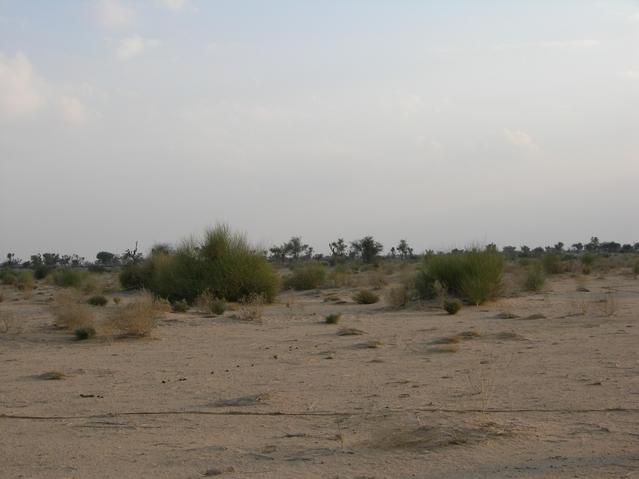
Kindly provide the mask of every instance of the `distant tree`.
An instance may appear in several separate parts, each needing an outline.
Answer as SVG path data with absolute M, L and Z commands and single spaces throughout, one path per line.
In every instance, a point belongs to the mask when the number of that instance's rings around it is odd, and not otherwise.
M 527 257 L 529 256 L 531 251 L 530 247 L 526 246 L 527 245 L 522 245 L 520 248 L 522 257 Z
M 623 244 L 621 248 L 621 252 L 624 253 L 629 253 L 633 252 L 633 246 L 630 244 Z
M 356 257 L 360 257 L 365 263 L 372 263 L 380 252 L 383 250 L 383 245 L 375 240 L 372 236 L 366 236 L 360 240 L 352 241 L 351 244 L 351 254 Z
M 6 260 L 3 264 L 2 266 L 10 267 L 14 267 L 19 266 L 22 262 L 22 260 L 17 258 L 16 257 L 15 253 L 7 253 L 6 256 Z
M 401 239 L 397 247 L 397 251 L 399 252 L 401 258 L 404 259 L 411 258 L 413 255 L 413 249 L 410 247 L 405 239 Z
M 508 257 L 512 258 L 516 256 L 516 247 L 512 246 L 504 246 L 502 249 L 503 254 Z
M 563 242 L 559 242 L 555 244 L 553 248 L 554 248 L 554 250 L 558 252 L 562 252 L 564 247 L 564 243 Z
M 544 252 L 545 251 L 544 248 L 540 247 L 537 247 L 532 250 L 532 254 L 535 256 L 541 256 Z
M 330 243 L 329 248 L 334 259 L 342 259 L 346 257 L 347 251 L 347 245 L 342 237 L 338 239 L 338 240 Z
M 600 244 L 598 237 L 591 237 L 591 239 L 589 243 L 584 246 L 585 249 L 590 252 L 596 252 L 599 250 Z
M 101 251 L 97 253 L 96 258 L 98 262 L 99 263 L 104 266 L 108 266 L 113 264 L 116 257 L 117 256 L 113 253 L 105 251 Z
M 575 242 L 572 246 L 572 249 L 577 252 L 579 252 L 583 251 L 584 247 L 584 245 L 580 242 L 576 243 Z
M 143 254 L 138 251 L 138 242 L 136 240 L 134 250 L 128 249 L 121 255 L 121 261 L 126 264 L 136 264 L 143 259 Z
M 32 267 L 36 267 L 41 266 L 44 264 L 41 254 L 30 255 L 30 264 Z
M 287 260 L 296 261 L 303 257 L 308 258 L 312 257 L 312 248 L 309 256 L 309 245 L 302 243 L 301 237 L 292 237 L 290 240 L 278 246 L 277 245 L 270 248 L 271 258 L 277 261 L 283 261 Z
M 42 255 L 42 259 L 45 266 L 56 266 L 60 261 L 60 255 L 56 253 L 45 253 Z
M 611 242 L 604 242 L 600 244 L 599 248 L 606 253 L 617 253 L 619 252 L 621 248 L 621 244 L 618 243 L 613 241 L 609 241 Z
M 151 254 L 153 255 L 162 253 L 167 254 L 171 253 L 173 251 L 172 247 L 168 244 L 164 243 L 159 243 L 155 245 L 154 245 L 151 250 Z
M 633 244 L 633 249 L 637 252 L 639 252 L 639 242 L 637 242 Z

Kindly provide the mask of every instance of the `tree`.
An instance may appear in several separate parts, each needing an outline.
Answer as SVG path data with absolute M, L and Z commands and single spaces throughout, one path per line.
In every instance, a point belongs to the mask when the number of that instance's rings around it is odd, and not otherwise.
M 136 241 L 135 246 L 133 250 L 128 249 L 121 255 L 121 259 L 123 263 L 128 264 L 136 264 L 143 259 L 143 254 L 138 251 L 138 241 Z
M 352 241 L 351 244 L 351 254 L 354 256 L 359 257 L 366 263 L 372 263 L 376 257 L 383 249 L 383 244 L 376 242 L 372 236 L 366 236 L 360 240 Z
M 520 247 L 522 257 L 528 257 L 530 254 L 531 248 L 526 245 L 524 245 Z
M 104 266 L 112 265 L 113 264 L 116 257 L 117 256 L 113 253 L 105 251 L 99 251 L 96 256 L 98 263 L 99 263 Z
M 599 250 L 600 242 L 598 238 L 599 237 L 591 237 L 591 239 L 589 243 L 585 245 L 585 249 L 590 252 L 596 252 Z
M 574 243 L 571 248 L 577 252 L 579 252 L 583 251 L 584 247 L 582 243 L 580 242 L 576 243 Z
M 564 247 L 564 243 L 563 242 L 559 242 L 554 245 L 554 250 L 558 252 L 562 252 Z
M 333 242 L 329 243 L 329 248 L 334 259 L 341 259 L 345 257 L 347 250 L 347 246 L 343 238 L 338 238 L 338 240 Z
M 399 251 L 401 259 L 411 258 L 413 255 L 413 249 L 410 247 L 405 239 L 401 239 L 397 247 L 397 251 Z

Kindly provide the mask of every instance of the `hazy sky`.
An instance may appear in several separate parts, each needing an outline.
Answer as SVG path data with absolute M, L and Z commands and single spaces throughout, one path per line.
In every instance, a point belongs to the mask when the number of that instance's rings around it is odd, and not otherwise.
M 100 1 L 0 0 L 0 255 L 53 251 L 94 256 L 98 250 L 122 251 L 138 240 L 144 250 L 156 242 L 174 242 L 222 220 L 266 246 L 299 234 L 319 251 L 338 236 L 349 240 L 372 234 L 388 247 L 405 237 L 416 249 L 460 247 L 475 242 L 528 245 L 583 241 L 596 234 L 603 240 L 639 242 L 639 1 L 539 0 L 532 1 L 218 0 L 108 0 Z

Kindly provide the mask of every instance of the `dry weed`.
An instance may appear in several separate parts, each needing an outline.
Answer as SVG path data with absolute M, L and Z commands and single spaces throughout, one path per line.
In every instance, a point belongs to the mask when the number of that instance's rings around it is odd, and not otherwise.
M 110 332 L 124 336 L 141 337 L 148 336 L 156 325 L 156 318 L 165 313 L 167 309 L 165 304 L 155 300 L 150 294 L 146 293 L 143 296 L 128 304 L 116 308 L 105 323 L 105 329 Z
M 54 299 L 54 303 L 52 310 L 54 317 L 54 324 L 56 328 L 67 329 L 73 331 L 79 328 L 90 327 L 94 327 L 94 320 L 93 313 L 89 307 L 85 304 L 79 303 L 76 297 L 70 293 L 65 291 L 58 294 Z
M 264 296 L 260 294 L 252 294 L 241 301 L 237 314 L 237 318 L 244 321 L 258 321 L 262 319 L 265 300 Z
M 405 307 L 408 303 L 410 299 L 407 287 L 403 285 L 399 285 L 394 287 L 389 290 L 386 296 L 386 299 L 389 305 L 396 308 L 400 308 Z

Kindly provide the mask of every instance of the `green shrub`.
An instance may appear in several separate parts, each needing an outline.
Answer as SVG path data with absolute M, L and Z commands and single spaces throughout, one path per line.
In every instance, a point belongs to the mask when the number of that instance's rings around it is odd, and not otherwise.
M 33 289 L 34 285 L 34 277 L 32 271 L 21 271 L 16 274 L 13 284 L 19 290 L 24 291 Z
M 183 300 L 179 300 L 172 303 L 171 304 L 171 310 L 174 312 L 179 313 L 183 313 L 188 311 L 189 307 L 189 305 L 187 301 Z
M 544 269 L 541 265 L 537 264 L 533 264 L 527 268 L 526 276 L 525 277 L 523 286 L 525 290 L 530 291 L 539 291 L 543 288 L 546 278 L 545 279 Z
M 85 340 L 95 336 L 96 332 L 95 328 L 91 326 L 89 326 L 85 327 L 77 328 L 74 332 L 75 336 L 77 340 Z
M 423 299 L 431 299 L 437 295 L 437 281 L 451 294 L 466 298 L 475 304 L 480 304 L 497 295 L 500 289 L 504 263 L 502 255 L 492 246 L 485 249 L 472 248 L 463 252 L 436 255 L 427 259 L 423 268 L 418 274 L 415 280 L 417 291 Z
M 639 260 L 637 260 L 634 264 L 633 269 L 633 273 L 636 279 L 639 275 Z
M 15 270 L 8 268 L 4 267 L 0 269 L 0 282 L 5 285 L 14 285 L 17 274 Z
M 99 274 L 105 273 L 109 270 L 103 266 L 98 264 L 92 264 L 87 267 L 87 268 L 90 273 L 94 273 Z
M 95 306 L 104 306 L 108 303 L 108 299 L 105 296 L 101 295 L 95 295 L 90 297 L 87 301 L 88 304 Z
M 40 280 L 45 279 L 48 275 L 54 268 L 55 267 L 44 265 L 39 265 L 34 268 L 34 277 L 36 280 Z
M 87 271 L 68 268 L 60 268 L 53 271 L 49 276 L 53 284 L 60 287 L 80 287 L 86 279 L 88 275 Z
M 258 249 L 251 246 L 243 235 L 232 232 L 227 226 L 219 225 L 205 233 L 204 238 L 199 241 L 193 239 L 184 242 L 173 251 L 161 251 L 150 256 L 141 266 L 143 285 L 157 296 L 173 301 L 183 299 L 192 304 L 206 289 L 219 298 L 225 298 L 231 301 L 237 301 L 252 295 L 261 295 L 265 301 L 272 302 L 279 288 L 279 279 L 275 270 Z
M 326 278 L 326 274 L 324 266 L 320 263 L 316 262 L 310 262 L 294 268 L 292 274 L 285 279 L 284 286 L 288 289 L 293 289 L 299 291 L 314 289 L 316 289 L 322 286 Z
M 341 318 L 341 314 L 335 313 L 331 314 L 330 314 L 325 317 L 325 322 L 328 324 L 337 324 Z
M 150 282 L 151 274 L 149 263 L 132 263 L 122 267 L 119 274 L 119 280 L 122 288 L 126 290 L 141 289 L 145 287 L 145 283 Z
M 443 304 L 443 307 L 446 312 L 451 315 L 455 315 L 461 309 L 462 305 L 461 301 L 458 299 L 446 299 Z
M 562 259 L 560 254 L 552 251 L 548 251 L 542 256 L 541 260 L 543 268 L 546 273 L 551 275 L 555 274 L 559 274 L 563 272 Z
M 379 302 L 379 296 L 375 293 L 369 290 L 361 290 L 354 294 L 353 298 L 356 303 L 361 304 L 373 304 Z
M 205 311 L 212 314 L 217 315 L 221 315 L 226 311 L 227 305 L 225 300 L 217 297 L 214 294 L 207 290 L 205 290 L 198 299 L 198 305 Z

